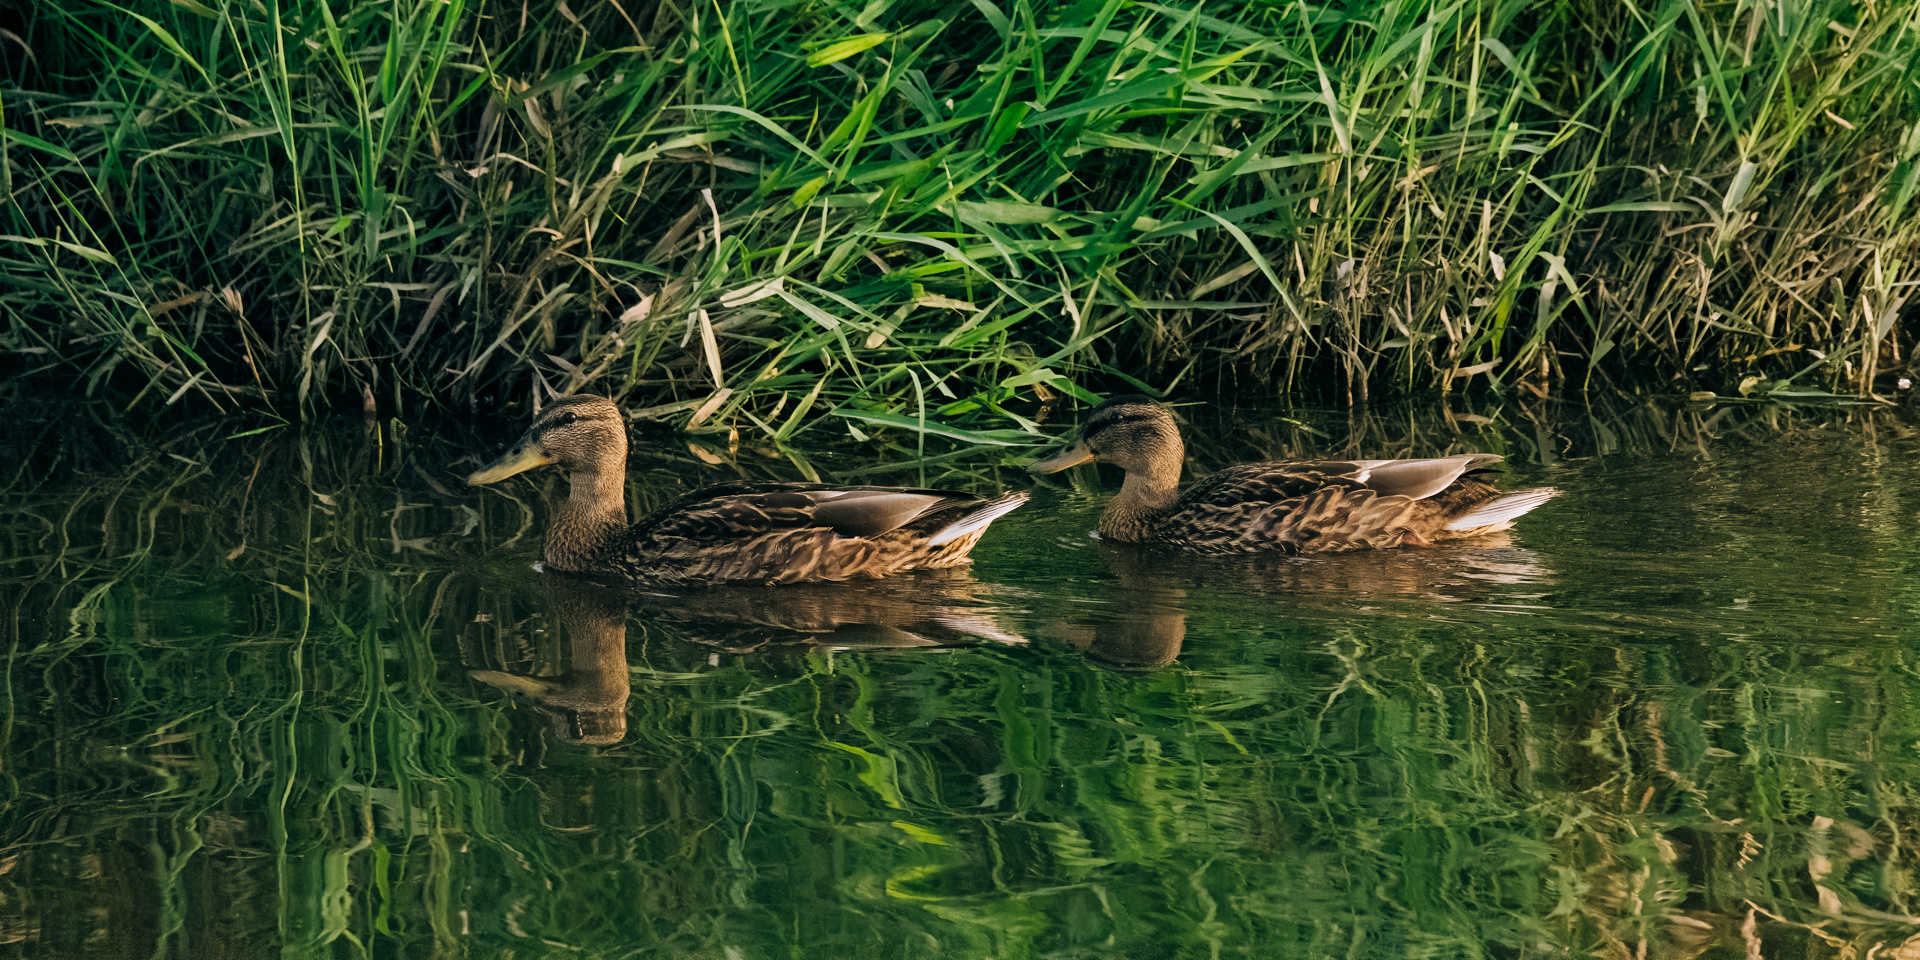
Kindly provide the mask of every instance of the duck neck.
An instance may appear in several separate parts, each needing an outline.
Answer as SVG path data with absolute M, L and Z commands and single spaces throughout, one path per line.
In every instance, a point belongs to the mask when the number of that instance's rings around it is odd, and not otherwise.
M 575 470 L 569 476 L 571 489 L 569 498 L 561 504 L 551 522 L 545 539 L 544 558 L 548 565 L 558 570 L 571 571 L 589 570 L 602 550 L 617 539 L 626 526 L 624 472 L 625 471 Z
M 1155 462 L 1149 470 L 1129 471 L 1121 489 L 1103 513 L 1099 529 L 1103 538 L 1123 542 L 1136 542 L 1148 539 L 1151 526 L 1177 499 L 1180 458 L 1177 452 L 1171 463 Z

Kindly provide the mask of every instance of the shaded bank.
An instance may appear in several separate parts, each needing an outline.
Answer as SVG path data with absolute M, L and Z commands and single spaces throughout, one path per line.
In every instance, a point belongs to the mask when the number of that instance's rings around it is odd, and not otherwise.
M 1900 321 L 1920 271 L 1920 79 L 1911 56 L 1920 3 L 1415 2 L 1341 8 L 1269 4 L 519 4 L 433 2 L 382 5 L 199 3 L 60 3 L 9 8 L 0 47 L 8 239 L 0 251 L 0 348 L 6 367 L 144 404 L 272 407 L 289 416 L 331 395 L 410 414 L 432 403 L 485 407 L 590 386 L 693 425 L 721 424 L 784 439 L 823 419 L 836 432 L 903 424 L 1019 427 L 980 402 L 1148 379 L 1278 391 L 1311 377 L 1349 395 L 1479 384 L 1585 384 L 1608 373 L 1689 374 L 1722 393 L 1813 385 L 1865 392 L 1912 351 Z

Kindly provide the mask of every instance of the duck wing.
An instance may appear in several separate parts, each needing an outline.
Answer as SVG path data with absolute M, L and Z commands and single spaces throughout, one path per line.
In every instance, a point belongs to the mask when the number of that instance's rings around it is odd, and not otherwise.
M 1450 457 L 1406 460 L 1282 461 L 1237 465 L 1201 480 L 1182 495 L 1168 513 L 1155 520 L 1163 539 L 1206 551 L 1278 550 L 1304 552 L 1367 546 L 1399 546 L 1427 514 L 1440 509 L 1429 501 L 1468 476 L 1504 459 L 1497 455 L 1470 454 Z
M 1397 495 L 1422 500 L 1435 496 L 1463 476 L 1488 469 L 1494 464 L 1505 460 L 1501 455 L 1475 453 L 1439 458 L 1353 461 L 1362 470 L 1355 478 L 1367 487 L 1383 495 Z
M 827 484 L 730 482 L 697 490 L 662 507 L 632 527 L 608 563 L 629 579 L 666 583 L 751 581 L 779 583 L 845 579 L 962 564 L 988 523 L 1027 500 L 1025 492 L 990 500 L 963 492 L 914 488 L 832 486 Z
M 1467 454 L 1440 458 L 1388 460 L 1317 461 L 1275 461 L 1235 465 L 1196 482 L 1180 499 L 1181 504 L 1228 504 L 1252 502 L 1283 502 L 1326 488 L 1367 489 L 1381 496 L 1401 496 L 1416 500 L 1431 499 L 1462 477 L 1485 470 L 1505 458 L 1495 454 Z
M 1250 504 L 1268 504 L 1291 501 L 1326 488 L 1364 490 L 1368 467 L 1362 461 L 1273 461 L 1234 465 L 1194 482 L 1178 499 L 1173 509 L 1177 513 L 1198 508 L 1238 507 Z
M 850 487 L 805 483 L 771 483 L 738 481 L 707 486 L 674 500 L 634 525 L 633 536 L 643 539 L 678 539 L 716 542 L 757 537 L 770 532 L 816 528 L 841 537 L 871 538 L 898 529 L 946 508 L 981 503 L 981 497 L 961 492 L 918 488 Z

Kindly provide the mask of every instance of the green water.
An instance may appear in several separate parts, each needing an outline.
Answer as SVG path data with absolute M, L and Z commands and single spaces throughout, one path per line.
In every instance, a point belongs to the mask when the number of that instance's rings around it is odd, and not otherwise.
M 1696 957 L 1916 957 L 1920 824 L 1920 433 L 1909 410 L 1701 408 L 1664 400 L 1495 406 L 1456 401 L 1370 411 L 1190 410 L 1195 467 L 1261 457 L 1507 453 L 1512 487 L 1552 484 L 1565 492 L 1502 540 L 1437 550 L 1206 562 L 1105 546 L 1087 535 L 1116 477 L 1080 468 L 995 525 L 965 573 L 857 585 L 614 595 L 532 570 L 542 519 L 563 488 L 552 472 L 472 491 L 457 479 L 508 441 L 513 424 L 473 437 L 350 425 L 222 440 L 221 424 L 138 445 L 55 416 L 15 416 L 0 507 L 5 634 L 0 753 L 0 956 L 43 957 Z M 648 433 L 629 488 L 638 509 L 694 484 L 738 475 L 1025 488 L 1019 457 L 988 451 L 835 449 L 817 438 L 804 454 Z

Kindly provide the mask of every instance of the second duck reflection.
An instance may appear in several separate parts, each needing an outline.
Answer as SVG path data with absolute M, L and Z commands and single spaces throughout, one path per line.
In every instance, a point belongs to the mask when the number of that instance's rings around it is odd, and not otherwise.
M 630 684 L 628 618 L 642 625 L 645 638 L 718 655 L 807 648 L 924 650 L 983 644 L 1027 644 L 1023 628 L 1070 646 L 1090 663 L 1115 671 L 1136 672 L 1164 669 L 1180 656 L 1186 638 L 1189 594 L 1203 584 L 1208 593 L 1242 596 L 1270 614 L 1278 598 L 1304 615 L 1317 606 L 1350 617 L 1356 600 L 1398 598 L 1470 603 L 1488 599 L 1495 584 L 1540 583 L 1550 576 L 1533 553 L 1496 538 L 1469 550 L 1435 550 L 1413 558 L 1370 552 L 1300 560 L 1277 556 L 1206 559 L 1124 544 L 1090 541 L 1113 578 L 1104 596 L 1071 598 L 977 580 L 968 570 L 931 571 L 883 580 L 843 584 L 691 588 L 663 590 L 611 586 L 552 572 L 540 577 L 545 619 L 559 630 L 537 630 L 538 618 L 477 616 L 461 648 L 471 678 L 521 698 L 549 720 L 555 738 L 584 745 L 612 746 L 625 738 Z

